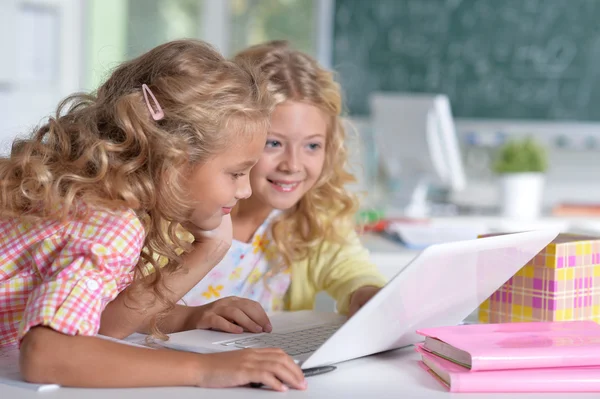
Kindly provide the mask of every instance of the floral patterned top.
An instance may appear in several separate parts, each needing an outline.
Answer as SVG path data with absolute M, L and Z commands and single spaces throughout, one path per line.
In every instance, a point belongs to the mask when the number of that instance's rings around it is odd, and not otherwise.
M 182 303 L 191 306 L 203 305 L 228 296 L 238 296 L 254 300 L 260 303 L 267 312 L 279 311 L 284 309 L 284 297 L 289 287 L 291 274 L 288 268 L 273 274 L 272 270 L 280 270 L 277 263 L 283 261 L 276 254 L 276 249 L 273 243 L 269 228 L 270 224 L 280 211 L 274 210 L 265 220 L 257 230 L 249 243 L 233 240 L 230 249 L 222 261 L 203 279 L 183 297 Z

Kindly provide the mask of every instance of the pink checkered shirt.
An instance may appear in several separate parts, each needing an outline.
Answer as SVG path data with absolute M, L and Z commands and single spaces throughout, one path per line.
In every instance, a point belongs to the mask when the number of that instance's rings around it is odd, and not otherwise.
M 141 223 L 132 211 L 111 214 L 106 212 L 97 211 L 91 213 L 88 219 L 79 221 L 57 222 L 44 222 L 33 225 L 14 219 L 0 220 L 0 347 L 15 344 L 34 326 L 43 325 L 65 334 L 95 335 L 99 329 L 101 313 L 108 302 L 114 299 L 132 281 L 133 271 L 142 249 L 145 235 Z

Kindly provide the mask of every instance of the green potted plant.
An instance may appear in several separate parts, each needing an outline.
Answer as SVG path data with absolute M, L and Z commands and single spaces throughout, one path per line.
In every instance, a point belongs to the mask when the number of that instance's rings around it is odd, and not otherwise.
M 534 219 L 541 213 L 542 197 L 547 167 L 547 156 L 546 149 L 532 138 L 519 139 L 511 140 L 499 148 L 493 166 L 494 172 L 499 175 L 502 214 L 507 217 L 521 219 Z

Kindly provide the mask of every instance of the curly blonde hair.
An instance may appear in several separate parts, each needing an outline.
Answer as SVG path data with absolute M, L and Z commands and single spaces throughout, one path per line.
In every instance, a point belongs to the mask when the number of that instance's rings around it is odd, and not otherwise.
M 134 210 L 145 228 L 144 250 L 135 269 L 136 280 L 148 273 L 149 267 L 155 271 L 154 278 L 145 288 L 152 288 L 157 298 L 172 306 L 161 292 L 164 286 L 160 284 L 163 272 L 171 272 L 179 268 L 181 259 L 175 248 L 191 249 L 189 245 L 179 238 L 176 232 L 192 213 L 192 204 L 187 202 L 183 179 L 190 166 L 203 162 L 223 150 L 241 134 L 267 130 L 274 102 L 267 89 L 267 82 L 252 68 L 225 59 L 207 43 L 193 40 L 180 40 L 167 43 L 117 67 L 95 94 L 73 94 L 60 104 L 56 114 L 27 138 L 14 141 L 10 157 L 0 159 L 0 218 L 18 218 L 36 221 L 85 217 L 88 210 L 118 211 L 126 208 Z M 142 90 L 142 84 L 148 84 L 164 112 L 164 119 L 153 121 L 145 102 Z M 156 262 L 160 258 L 168 260 L 168 265 L 161 269 Z M 237 134 L 223 134 L 231 130 Z
M 358 199 L 345 189 L 345 185 L 357 180 L 347 169 L 347 149 L 345 145 L 346 135 L 341 116 L 342 110 L 342 98 L 339 84 L 335 81 L 332 73 L 320 66 L 316 60 L 304 53 L 290 47 L 286 41 L 273 41 L 251 47 L 237 54 L 233 60 L 239 63 L 250 63 L 258 66 L 268 81 L 268 87 L 277 105 L 287 101 L 303 102 L 317 107 L 328 116 L 328 124 L 325 149 L 325 159 L 322 172 L 316 183 L 300 200 L 294 208 L 285 212 L 272 223 L 271 228 L 274 241 L 283 258 L 284 264 L 288 266 L 294 261 L 306 258 L 312 249 L 317 251 L 323 241 L 345 244 L 348 230 L 354 227 L 354 216 L 358 208 Z

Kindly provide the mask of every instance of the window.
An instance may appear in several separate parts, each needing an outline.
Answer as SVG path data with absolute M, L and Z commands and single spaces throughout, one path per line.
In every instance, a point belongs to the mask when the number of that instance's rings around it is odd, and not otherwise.
M 131 58 L 139 55 L 162 43 L 179 38 L 202 38 L 202 18 L 203 0 L 129 0 L 127 36 L 126 57 Z
M 224 43 L 213 43 L 228 55 L 232 55 L 250 45 L 276 39 L 287 40 L 299 49 L 315 55 L 317 25 L 315 8 L 319 0 L 219 0 L 219 3 L 209 0 L 128 0 L 127 58 L 134 57 L 161 43 L 178 38 L 198 38 L 209 40 L 214 37 L 215 31 L 222 31 L 225 27 Z M 215 12 L 215 8 L 222 6 L 220 2 L 225 2 L 224 13 Z
M 85 88 L 90 91 L 102 83 L 115 66 L 169 40 L 184 38 L 197 38 L 209 42 L 226 56 L 232 56 L 247 46 L 275 39 L 288 40 L 297 48 L 314 56 L 327 66 L 330 55 L 332 5 L 334 0 L 87 0 L 85 48 L 86 52 L 85 69 Z
M 228 48 L 230 56 L 248 46 L 271 40 L 288 40 L 297 48 L 316 57 L 317 33 L 316 9 L 318 0 L 230 0 L 229 11 L 230 38 Z

